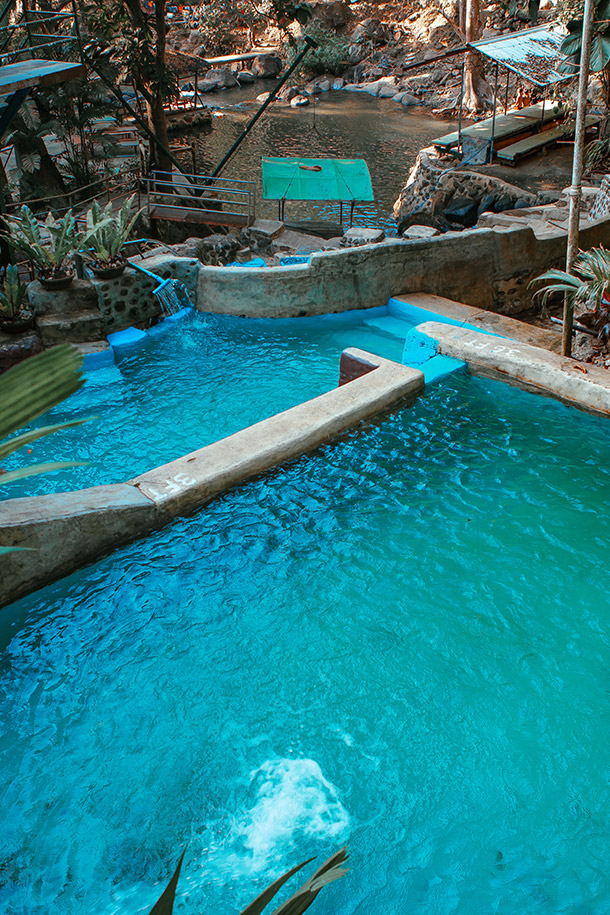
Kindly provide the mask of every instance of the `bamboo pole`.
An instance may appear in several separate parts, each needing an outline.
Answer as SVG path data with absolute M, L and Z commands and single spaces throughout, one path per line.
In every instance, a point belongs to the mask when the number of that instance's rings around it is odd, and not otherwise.
M 582 173 L 583 169 L 587 95 L 592 35 L 595 6 L 594 0 L 585 0 L 578 90 L 572 175 L 572 182 L 568 192 L 569 200 L 568 234 L 566 260 L 566 272 L 571 274 L 578 249 L 581 195 L 582 189 Z M 566 356 L 571 356 L 574 309 L 573 299 L 566 295 L 564 299 L 563 319 L 562 352 Z

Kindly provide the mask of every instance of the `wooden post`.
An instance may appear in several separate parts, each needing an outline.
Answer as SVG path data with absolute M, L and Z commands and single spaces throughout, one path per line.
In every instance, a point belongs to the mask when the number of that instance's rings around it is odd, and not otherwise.
M 567 241 L 566 272 L 571 274 L 578 249 L 580 210 L 584 153 L 584 142 L 586 123 L 586 106 L 593 24 L 595 8 L 593 0 L 585 0 L 581 54 L 575 130 L 575 140 L 573 156 L 572 183 L 568 191 L 569 201 L 568 236 Z M 573 300 L 567 294 L 564 299 L 563 319 L 562 354 L 571 357 L 574 310 Z
M 493 105 L 492 132 L 489 153 L 489 162 L 492 163 L 494 154 L 495 144 L 495 132 L 496 114 L 498 90 L 499 68 L 499 63 L 496 61 L 495 74 L 495 81 Z
M 463 108 L 463 102 L 465 83 L 465 55 L 462 64 L 460 97 L 460 104 L 458 122 L 458 151 L 461 157 L 463 157 L 462 144 L 462 130 Z

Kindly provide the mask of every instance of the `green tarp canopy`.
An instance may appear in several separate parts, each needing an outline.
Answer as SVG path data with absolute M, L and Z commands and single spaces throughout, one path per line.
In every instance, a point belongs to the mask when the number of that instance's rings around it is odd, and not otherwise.
M 262 160 L 263 192 L 264 199 L 279 200 L 346 201 L 370 201 L 374 200 L 370 175 L 366 161 L 358 159 L 269 158 L 265 156 Z

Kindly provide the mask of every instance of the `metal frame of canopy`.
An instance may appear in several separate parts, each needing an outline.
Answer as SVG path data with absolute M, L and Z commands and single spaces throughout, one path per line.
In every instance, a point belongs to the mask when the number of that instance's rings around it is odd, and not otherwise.
M 492 161 L 494 153 L 495 125 L 498 93 L 499 66 L 503 66 L 509 71 L 540 88 L 545 88 L 571 79 L 576 74 L 567 74 L 559 70 L 559 64 L 568 64 L 568 59 L 559 51 L 564 35 L 545 27 L 536 27 L 506 36 L 480 40 L 467 44 L 467 50 L 475 50 L 495 63 L 495 81 L 491 138 L 489 144 L 488 162 Z M 458 129 L 458 148 L 462 153 L 462 128 L 465 69 L 465 57 L 463 58 Z M 504 108 L 506 113 L 508 109 L 509 76 L 507 77 L 506 93 Z M 543 99 L 540 124 L 544 122 L 546 100 Z
M 278 200 L 278 219 L 284 220 L 286 200 L 336 201 L 340 203 L 340 216 L 341 222 L 343 217 L 343 203 L 350 201 L 350 225 L 352 224 L 355 203 L 374 200 L 370 174 L 365 160 L 358 159 L 285 158 L 263 157 L 262 162 L 263 184 L 263 199 Z

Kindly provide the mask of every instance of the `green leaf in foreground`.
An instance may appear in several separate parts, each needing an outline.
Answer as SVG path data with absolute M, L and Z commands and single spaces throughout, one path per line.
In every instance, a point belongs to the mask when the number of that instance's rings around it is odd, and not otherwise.
M 185 847 L 181 855 L 173 875 L 169 883 L 161 896 L 150 911 L 149 915 L 172 915 L 172 913 L 179 876 L 186 849 Z
M 83 355 L 74 345 L 62 344 L 38 354 L 12 367 L 0 377 L 0 438 L 4 438 L 28 424 L 70 396 L 82 387 L 85 379 L 82 372 Z
M 65 461 L 61 462 L 48 462 L 40 464 L 26 466 L 0 475 L 0 485 L 4 485 L 15 481 L 39 474 L 52 472 L 73 467 L 84 466 L 89 462 L 75 461 Z
M 308 909 L 324 886 L 342 877 L 347 873 L 347 869 L 342 866 L 348 857 L 347 848 L 344 847 L 327 859 L 316 871 L 299 889 L 295 894 L 273 911 L 272 915 L 300 915 Z M 259 915 L 285 882 L 312 859 L 309 859 L 289 871 L 272 884 L 240 913 L 240 915 Z

